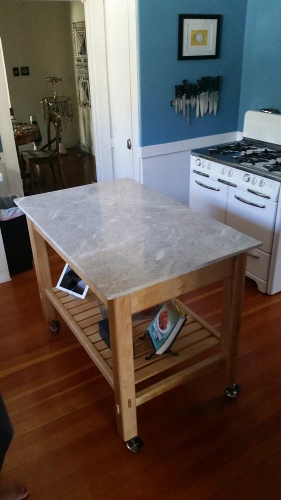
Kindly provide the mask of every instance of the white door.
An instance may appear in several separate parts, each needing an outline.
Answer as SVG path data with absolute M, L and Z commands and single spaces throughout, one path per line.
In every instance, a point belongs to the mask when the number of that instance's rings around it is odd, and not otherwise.
M 115 179 L 123 177 L 127 177 L 134 178 L 133 159 L 132 120 L 131 86 L 130 63 L 130 47 L 129 16 L 127 0 L 104 0 L 105 4 L 106 51 L 107 55 L 108 81 L 112 147 L 113 169 Z

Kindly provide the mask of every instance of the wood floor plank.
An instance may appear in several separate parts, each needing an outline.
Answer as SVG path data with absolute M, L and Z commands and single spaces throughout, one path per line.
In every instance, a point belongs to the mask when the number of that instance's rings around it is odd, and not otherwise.
M 15 437 L 7 455 L 3 471 L 3 482 L 20 481 L 29 487 L 31 500 L 85 500 L 89 499 L 168 500 L 235 500 L 281 500 L 281 434 L 280 430 L 281 412 L 281 294 L 266 296 L 260 293 L 251 281 L 246 280 L 243 311 L 238 376 L 238 382 L 242 384 L 242 393 L 236 401 L 226 400 L 223 395 L 224 383 L 220 372 L 216 371 L 174 389 L 138 407 L 139 434 L 144 440 L 144 446 L 139 454 L 130 454 L 116 432 L 113 391 L 64 323 L 59 335 L 53 336 L 40 314 L 40 300 L 33 290 L 37 291 L 34 270 L 15 276 L 11 282 L 0 285 L 0 388 L 15 428 Z M 222 285 L 218 283 L 184 296 L 184 302 L 213 326 L 220 321 Z M 80 318 L 85 332 L 94 343 L 99 341 L 98 324 L 101 314 L 90 318 L 90 295 L 85 302 L 73 299 L 63 292 L 58 292 L 71 312 Z M 52 275 L 55 283 L 61 273 L 63 262 L 49 249 Z M 133 322 L 136 326 L 134 342 L 142 345 L 138 338 L 145 331 L 148 321 Z M 192 324 L 186 328 L 191 336 L 198 332 Z M 103 355 L 111 354 L 106 348 Z

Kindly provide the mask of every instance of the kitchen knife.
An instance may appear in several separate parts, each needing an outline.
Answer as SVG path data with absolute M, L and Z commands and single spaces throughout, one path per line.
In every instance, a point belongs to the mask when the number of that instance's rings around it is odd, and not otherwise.
M 176 84 L 175 89 L 175 102 L 174 100 L 175 108 L 175 114 L 178 114 L 178 87 Z
M 189 127 L 190 123 L 190 113 L 191 95 L 191 86 L 189 85 L 187 85 L 186 106 L 186 110 L 187 124 Z
M 186 103 L 187 95 L 187 81 L 185 80 L 183 80 L 183 90 L 182 105 L 182 109 L 183 115 L 185 118 L 186 114 L 186 109 L 187 101 Z
M 190 84 L 189 88 L 190 90 L 190 101 L 191 107 L 193 110 L 196 104 L 196 88 L 194 84 Z
M 215 78 L 210 78 L 209 87 L 209 113 L 210 115 L 213 111 L 214 105 L 214 92 L 215 82 Z
M 214 99 L 214 114 L 216 117 L 218 104 L 219 99 L 220 81 L 220 76 L 217 76 L 215 80 L 215 84 Z
M 203 90 L 203 79 L 201 79 L 197 81 L 198 85 L 199 98 L 200 106 L 200 111 L 202 117 L 204 114 L 204 110 L 205 100 L 204 100 L 205 98 Z
M 203 109 L 201 109 L 201 105 L 200 104 L 201 116 L 204 116 L 206 107 L 207 90 L 206 87 L 206 79 L 207 78 L 203 77 L 201 79 L 202 92 L 203 98 Z
M 200 114 L 200 98 L 201 92 L 199 84 L 199 82 L 196 89 L 196 118 L 198 118 Z
M 206 92 L 205 97 L 205 113 L 209 112 L 208 111 L 209 101 L 209 95 L 210 83 L 210 79 L 211 81 L 210 77 L 206 77 L 205 92 Z
M 182 101 L 183 93 L 183 89 L 181 85 L 178 85 L 178 112 L 181 113 L 182 111 Z

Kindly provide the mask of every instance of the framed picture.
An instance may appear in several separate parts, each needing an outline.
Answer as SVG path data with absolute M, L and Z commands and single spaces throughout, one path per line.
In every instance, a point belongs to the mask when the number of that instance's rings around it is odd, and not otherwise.
M 17 67 L 13 67 L 13 73 L 15 77 L 20 76 L 19 68 Z
M 63 271 L 56 286 L 59 290 L 67 292 L 69 294 L 81 299 L 85 298 L 86 295 L 89 288 L 86 284 L 73 270 L 68 264 L 65 264 Z
M 179 21 L 178 44 L 178 60 L 199 59 L 215 59 L 219 57 L 219 39 L 221 19 L 221 15 L 191 15 L 179 14 Z
M 19 68 L 21 69 L 21 75 L 24 76 L 28 76 L 30 74 L 29 71 L 29 67 L 23 67 Z

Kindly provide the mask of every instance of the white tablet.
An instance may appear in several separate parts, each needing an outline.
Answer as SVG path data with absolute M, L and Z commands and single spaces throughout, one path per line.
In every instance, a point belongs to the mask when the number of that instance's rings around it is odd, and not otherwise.
M 68 264 L 66 264 L 56 286 L 59 290 L 64 291 L 78 298 L 83 299 L 86 295 L 89 288 L 86 284 L 73 270 Z

